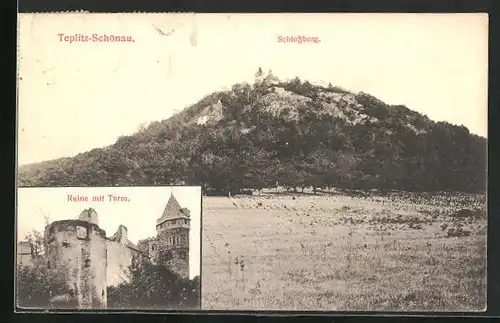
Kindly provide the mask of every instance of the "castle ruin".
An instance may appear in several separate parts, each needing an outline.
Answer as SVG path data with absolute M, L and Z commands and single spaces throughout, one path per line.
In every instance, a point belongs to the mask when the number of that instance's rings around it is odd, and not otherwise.
M 146 239 L 135 245 L 127 237 L 128 231 L 126 227 L 121 224 L 113 236 L 108 238 L 105 231 L 99 227 L 97 212 L 91 208 L 83 211 L 77 220 L 65 220 L 53 222 L 46 227 L 44 237 L 46 250 L 45 257 L 48 267 L 64 277 L 70 290 L 70 295 L 52 295 L 54 300 L 63 299 L 61 306 L 71 304 L 80 309 L 103 309 L 107 307 L 107 286 L 116 286 L 130 279 L 130 271 L 137 270 L 144 260 L 167 268 L 181 278 L 189 278 L 189 247 L 190 213 L 188 209 L 181 207 L 172 194 L 163 213 L 156 223 L 157 237 Z M 26 246 L 21 241 L 18 245 L 18 261 L 22 260 L 25 265 L 30 263 L 26 258 Z

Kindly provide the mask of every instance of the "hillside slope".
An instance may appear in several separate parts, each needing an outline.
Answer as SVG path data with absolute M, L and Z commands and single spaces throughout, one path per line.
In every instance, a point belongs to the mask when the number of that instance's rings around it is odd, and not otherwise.
M 338 88 L 313 85 L 298 79 L 282 82 L 271 74 L 253 84 L 236 84 L 231 90 L 211 94 L 167 120 L 152 123 L 149 127 L 133 135 L 121 137 L 112 146 L 92 150 L 73 157 L 60 159 L 20 168 L 18 182 L 20 186 L 105 186 L 185 184 L 201 184 L 205 189 L 230 190 L 272 188 L 277 184 L 293 189 L 304 187 L 374 188 L 425 191 L 450 190 L 468 192 L 485 191 L 487 139 L 469 133 L 468 128 L 434 121 L 401 105 L 391 106 L 366 93 L 351 93 Z

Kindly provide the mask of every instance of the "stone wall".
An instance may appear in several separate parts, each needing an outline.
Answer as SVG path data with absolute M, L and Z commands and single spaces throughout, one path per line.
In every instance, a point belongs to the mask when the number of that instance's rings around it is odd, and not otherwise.
M 130 281 L 130 273 L 129 268 L 132 264 L 132 260 L 134 256 L 137 256 L 138 251 L 133 250 L 124 244 L 116 241 L 108 240 L 107 243 L 107 286 L 116 286 L 123 282 L 127 282 Z
M 107 261 L 105 232 L 96 225 L 89 222 L 77 220 L 66 220 L 54 222 L 48 226 L 45 233 L 46 243 L 47 264 L 50 270 L 54 270 L 65 279 L 79 308 L 106 308 L 107 299 L 106 286 L 106 271 Z M 59 295 L 52 295 L 56 297 Z
M 29 243 L 30 242 L 19 242 L 17 245 L 17 263 L 18 265 L 29 266 L 33 266 L 34 263 L 33 258 L 31 251 L 31 247 Z

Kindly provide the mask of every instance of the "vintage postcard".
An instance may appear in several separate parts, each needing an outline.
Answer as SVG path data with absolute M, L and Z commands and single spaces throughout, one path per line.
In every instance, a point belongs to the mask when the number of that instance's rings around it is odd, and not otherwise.
M 75 308 L 142 308 L 180 306 L 205 310 L 260 311 L 478 312 L 486 310 L 488 16 L 484 14 L 205 14 L 156 13 L 114 14 L 65 13 L 19 15 L 18 192 L 18 261 L 20 265 L 33 263 L 33 241 L 39 241 L 33 230 L 53 242 L 43 249 L 47 259 L 79 259 L 65 270 Z M 202 295 L 199 305 L 193 293 L 184 302 L 180 291 L 165 285 L 140 285 L 144 288 L 121 287 L 115 268 L 135 263 L 134 256 L 115 260 L 110 248 L 128 249 L 128 240 L 139 249 L 139 240 L 157 236 L 158 222 L 172 191 L 180 209 L 190 209 L 189 280 L 180 280 Z M 54 289 L 36 305 L 37 294 L 28 287 L 18 292 L 20 306 L 52 306 L 67 293 Z M 104 196 L 105 201 L 68 202 L 67 196 Z M 107 263 L 84 262 L 93 254 L 82 246 L 92 246 Z M 150 188 L 134 186 L 163 186 L 192 184 L 199 188 Z M 174 298 L 173 303 L 155 303 L 161 293 Z M 201 211 L 196 206 L 202 194 L 203 223 L 194 224 Z M 109 194 L 130 197 L 130 201 L 107 201 Z M 153 241 L 149 246 L 149 263 L 155 264 Z M 79 239 L 90 234 L 97 241 L 94 245 Z M 90 223 L 78 228 L 84 217 L 90 211 Z M 78 280 L 75 275 L 92 271 L 92 276 Z M 185 262 L 168 269 L 186 271 Z M 54 216 L 45 224 L 43 214 Z M 51 268 L 64 262 L 53 260 Z
M 18 309 L 83 309 L 200 310 L 200 282 L 201 187 L 179 186 L 159 187 L 63 187 L 19 188 L 17 195 L 17 241 L 16 300 Z

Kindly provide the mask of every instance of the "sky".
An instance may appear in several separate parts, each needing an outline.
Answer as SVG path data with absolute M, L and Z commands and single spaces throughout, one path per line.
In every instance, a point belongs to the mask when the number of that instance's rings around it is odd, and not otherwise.
M 140 125 L 165 119 L 216 90 L 226 89 L 238 82 L 252 82 L 259 66 L 282 79 L 298 77 L 316 84 L 332 84 L 354 92 L 364 91 L 390 104 L 402 104 L 435 120 L 466 126 L 473 133 L 487 137 L 488 16 L 484 14 L 208 14 L 60 14 L 20 14 L 18 66 L 19 80 L 18 109 L 18 161 L 20 165 L 74 155 L 95 148 L 113 144 L 119 136 L 133 134 Z M 94 34 L 131 36 L 135 42 L 123 43 L 64 42 L 59 35 L 90 35 Z M 280 43 L 277 36 L 307 36 L 320 38 L 320 43 Z
M 181 207 L 185 207 L 190 210 L 191 226 L 189 238 L 190 248 L 189 254 L 190 264 L 190 279 L 200 274 L 201 194 L 201 187 L 123 187 L 71 188 L 65 187 L 63 188 L 18 188 L 17 207 L 17 233 L 18 241 L 23 240 L 26 234 L 35 230 L 43 233 L 45 225 L 45 217 L 49 217 L 49 222 L 68 219 L 77 219 L 82 211 L 91 207 L 95 209 L 98 215 L 99 226 L 106 231 L 106 235 L 110 237 L 116 232 L 120 224 L 127 227 L 129 240 L 136 244 L 140 239 L 156 236 L 156 220 L 160 218 L 171 194 L 175 196 Z M 124 196 L 128 198 L 130 202 L 92 202 L 92 197 L 102 195 L 106 195 Z M 67 194 L 84 196 L 88 196 L 90 202 L 68 202 Z

